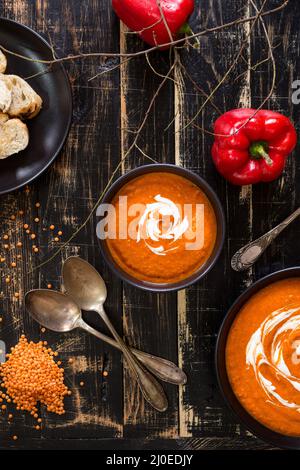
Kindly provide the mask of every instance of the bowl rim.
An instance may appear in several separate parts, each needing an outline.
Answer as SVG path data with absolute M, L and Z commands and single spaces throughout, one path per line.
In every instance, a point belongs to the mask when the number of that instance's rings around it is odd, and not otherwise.
M 206 180 L 194 172 L 190 170 L 175 164 L 163 163 L 157 163 L 153 164 L 148 164 L 139 166 L 129 171 L 117 178 L 105 193 L 99 205 L 110 202 L 119 189 L 134 178 L 150 172 L 168 172 L 178 174 L 188 179 L 201 188 L 209 200 L 215 212 L 217 223 L 217 238 L 213 252 L 201 268 L 192 275 L 185 279 L 174 283 L 157 284 L 138 280 L 121 269 L 110 255 L 106 246 L 105 240 L 101 240 L 97 237 L 101 253 L 106 263 L 113 272 L 118 277 L 123 281 L 146 291 L 155 292 L 169 292 L 181 290 L 193 284 L 205 276 L 213 267 L 216 263 L 221 253 L 224 244 L 226 227 L 224 211 L 221 203 L 216 193 Z
M 288 436 L 275 431 L 262 424 L 245 409 L 236 396 L 231 386 L 226 369 L 225 356 L 225 349 L 229 332 L 233 322 L 242 307 L 251 297 L 262 289 L 278 281 L 290 278 L 300 277 L 300 266 L 294 266 L 275 271 L 257 280 L 243 292 L 237 298 L 228 310 L 222 322 L 218 332 L 215 350 L 215 371 L 219 388 L 224 400 L 239 422 L 259 438 L 272 445 L 281 448 L 295 450 L 300 448 L 300 436 Z

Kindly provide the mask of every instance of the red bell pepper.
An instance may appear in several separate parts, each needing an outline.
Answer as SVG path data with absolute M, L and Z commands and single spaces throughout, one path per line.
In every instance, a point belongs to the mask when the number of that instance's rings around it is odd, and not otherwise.
M 288 155 L 295 147 L 297 140 L 295 128 L 287 117 L 279 113 L 268 110 L 260 110 L 255 114 L 255 109 L 235 109 L 225 113 L 216 120 L 214 127 L 215 140 L 212 149 L 212 157 L 218 171 L 230 182 L 237 185 L 246 185 L 261 182 L 269 182 L 279 177 L 283 171 Z
M 159 7 L 158 0 L 112 0 L 112 5 L 114 10 L 121 20 L 132 30 L 138 33 L 144 41 L 152 46 L 155 46 L 169 43 L 171 40 L 169 33 L 166 27 Z M 177 38 L 179 33 L 183 33 L 188 31 L 186 22 L 194 9 L 194 0 L 160 0 L 160 4 L 162 12 L 172 36 L 173 40 Z M 166 49 L 170 46 L 165 46 L 160 49 Z

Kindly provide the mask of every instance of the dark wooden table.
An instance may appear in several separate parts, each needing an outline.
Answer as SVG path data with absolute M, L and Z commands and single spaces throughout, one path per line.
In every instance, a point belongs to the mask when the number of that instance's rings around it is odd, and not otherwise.
M 12 274 L 14 282 L 7 285 L 1 280 L 1 316 L 0 338 L 10 347 L 15 344 L 23 331 L 33 340 L 42 338 L 59 351 L 65 366 L 67 382 L 74 392 L 66 401 L 66 415 L 61 418 L 42 411 L 44 423 L 41 431 L 34 430 L 32 418 L 27 413 L 15 412 L 12 424 L 7 423 L 7 414 L 0 415 L 0 448 L 170 449 L 256 449 L 269 447 L 245 430 L 226 407 L 217 386 L 214 369 L 214 350 L 217 332 L 227 309 L 238 295 L 256 279 L 280 268 L 299 264 L 300 224 L 296 222 L 282 234 L 252 270 L 243 274 L 231 271 L 230 258 L 236 249 L 271 228 L 299 205 L 300 165 L 296 151 L 288 161 L 283 177 L 270 184 L 239 188 L 229 185 L 215 171 L 209 154 L 213 137 L 192 125 L 184 129 L 185 124 L 197 111 L 230 66 L 250 28 L 247 22 L 201 36 L 199 49 L 187 48 L 176 51 L 182 64 L 160 90 L 137 143 L 147 155 L 160 162 L 176 162 L 203 176 L 218 193 L 226 213 L 227 233 L 224 250 L 217 264 L 205 279 L 185 291 L 158 295 L 142 291 L 121 283 L 103 263 L 98 248 L 93 217 L 57 257 L 30 274 L 32 268 L 45 260 L 82 225 L 134 137 L 133 133 L 142 122 L 150 102 L 175 56 L 154 51 L 146 62 L 145 56 L 137 57 L 89 82 L 90 77 L 118 65 L 118 58 L 102 59 L 89 58 L 65 62 L 73 86 L 74 106 L 73 125 L 65 148 L 50 169 L 26 190 L 0 197 L 0 235 L 11 229 L 15 240 L 23 241 L 22 257 Z M 30 288 L 51 284 L 59 290 L 61 286 L 61 263 L 69 254 L 78 254 L 92 263 L 104 276 L 108 289 L 107 309 L 118 329 L 130 344 L 178 362 L 189 376 L 186 387 L 165 386 L 169 401 L 169 410 L 162 414 L 155 412 L 146 404 L 124 365 L 118 352 L 92 337 L 76 331 L 63 335 L 44 332 L 26 315 L 22 296 Z M 52 43 L 59 56 L 97 51 L 138 51 L 146 46 L 134 35 L 128 35 L 112 11 L 109 0 L 0 0 L 0 14 L 32 27 Z M 235 68 L 195 121 L 198 126 L 210 130 L 218 113 L 239 106 L 259 106 L 270 89 L 272 70 L 266 39 L 261 25 L 257 24 Z M 276 86 L 266 106 L 291 116 L 299 132 L 300 105 L 292 105 L 292 81 L 300 79 L 299 32 L 300 13 L 297 0 L 292 0 L 284 10 L 264 17 L 277 64 Z M 254 14 L 250 0 L 198 0 L 191 26 L 197 31 Z M 25 211 L 24 220 L 31 224 L 37 213 L 41 220 L 35 227 L 41 252 L 34 254 L 23 228 L 15 230 L 14 222 L 8 219 L 19 210 Z M 150 161 L 135 147 L 121 166 L 123 172 Z M 42 229 L 52 224 L 64 231 L 61 241 L 55 244 L 51 231 Z M 2 275 L 17 254 L 13 248 L 5 253 L 6 261 L 0 268 Z M 104 325 L 91 313 L 87 320 L 102 331 Z M 282 1 L 268 0 L 265 9 L 278 6 Z M 14 299 L 15 291 L 21 292 L 20 300 Z M 18 441 L 11 440 L 16 433 Z

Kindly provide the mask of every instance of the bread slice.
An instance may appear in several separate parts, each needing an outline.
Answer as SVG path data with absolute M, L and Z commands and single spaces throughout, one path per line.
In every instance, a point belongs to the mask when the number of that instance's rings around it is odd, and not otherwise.
M 7 65 L 7 61 L 6 57 L 0 49 L 0 73 L 4 73 L 6 69 Z
M 42 99 L 25 80 L 15 75 L 3 75 L 9 87 L 11 87 L 12 97 L 11 103 L 9 108 L 7 112 L 12 117 L 19 117 L 25 119 L 30 119 L 36 116 L 39 112 L 42 106 Z
M 29 134 L 27 126 L 19 119 L 8 119 L 4 124 L 0 125 L 0 159 L 3 159 L 9 156 L 19 152 L 25 149 L 29 142 Z
M 7 113 L 12 103 L 12 95 L 11 84 L 7 82 L 5 76 L 2 74 L 0 74 L 0 111 L 4 113 Z
M 8 114 L 7 114 L 0 112 L 0 126 L 9 120 L 9 118 Z

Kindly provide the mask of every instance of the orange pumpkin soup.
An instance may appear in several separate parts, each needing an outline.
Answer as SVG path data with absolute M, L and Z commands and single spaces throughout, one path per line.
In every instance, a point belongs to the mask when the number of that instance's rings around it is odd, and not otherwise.
M 151 172 L 135 178 L 123 186 L 115 196 L 112 202 L 115 209 L 116 232 L 114 237 L 107 238 L 106 243 L 111 255 L 120 268 L 136 279 L 153 283 L 173 283 L 187 278 L 206 262 L 212 252 L 216 241 L 217 225 L 214 211 L 207 197 L 201 189 L 189 180 L 179 175 L 167 172 Z
M 257 420 L 269 428 L 282 434 L 293 436 L 300 436 L 300 278 L 291 278 L 276 282 L 264 288 L 256 294 L 246 303 L 238 314 L 230 330 L 226 347 L 226 368 L 233 391 L 245 409 Z

